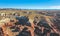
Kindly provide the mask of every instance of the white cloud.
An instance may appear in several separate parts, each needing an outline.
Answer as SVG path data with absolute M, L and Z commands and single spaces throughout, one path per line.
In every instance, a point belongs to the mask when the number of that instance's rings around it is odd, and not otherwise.
M 49 6 L 49 9 L 60 9 L 60 6 Z

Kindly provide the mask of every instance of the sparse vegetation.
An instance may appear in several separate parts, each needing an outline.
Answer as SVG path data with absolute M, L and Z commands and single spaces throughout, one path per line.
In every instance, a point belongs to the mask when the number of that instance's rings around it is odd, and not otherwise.
M 2 33 L 2 35 L 0 34 L 1 36 L 60 36 L 60 28 L 59 27 L 60 27 L 60 15 L 59 15 L 60 12 L 59 10 L 21 10 L 21 9 L 0 9 L 0 28 L 2 28 L 2 32 L 0 32 L 0 33 Z M 26 23 L 24 25 L 23 24 L 21 25 L 21 23 Z M 8 20 L 6 20 L 8 18 Z M 27 22 L 26 20 L 28 20 Z M 17 19 L 16 19 L 17 16 Z M 20 22 L 22 22 L 20 23 Z M 18 19 L 19 19 L 19 20 Z M 2 20 L 3 20 L 3 21 Z M 37 20 L 37 21 L 36 21 Z M 1 21 L 2 21 L 2 22 Z M 6 21 L 6 22 L 5 22 Z M 34 22 L 33 21 L 34 21 Z M 1 30 L 0 31 L 1 31 Z M 4 33 L 4 34 L 3 34 Z

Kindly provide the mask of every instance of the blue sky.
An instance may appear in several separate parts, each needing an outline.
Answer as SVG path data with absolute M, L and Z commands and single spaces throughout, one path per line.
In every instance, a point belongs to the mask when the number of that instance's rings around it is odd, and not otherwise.
M 0 0 L 0 8 L 15 8 L 28 9 L 60 9 L 60 0 Z

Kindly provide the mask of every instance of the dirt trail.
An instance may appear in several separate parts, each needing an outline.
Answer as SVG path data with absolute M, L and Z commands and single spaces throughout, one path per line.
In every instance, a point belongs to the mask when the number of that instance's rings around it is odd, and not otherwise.
M 32 19 L 28 20 L 30 21 L 32 29 L 30 29 L 31 35 L 32 36 L 34 36 L 34 27 L 33 20 Z

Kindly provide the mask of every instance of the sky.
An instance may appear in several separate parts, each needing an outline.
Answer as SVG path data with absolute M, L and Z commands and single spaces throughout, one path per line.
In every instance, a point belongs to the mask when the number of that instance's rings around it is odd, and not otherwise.
M 0 8 L 18 8 L 21 9 L 19 8 L 24 9 L 60 9 L 60 0 L 0 0 Z

